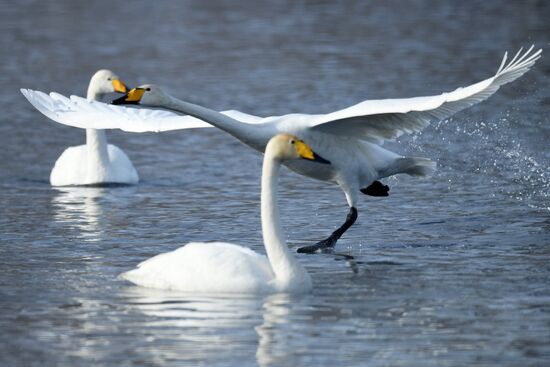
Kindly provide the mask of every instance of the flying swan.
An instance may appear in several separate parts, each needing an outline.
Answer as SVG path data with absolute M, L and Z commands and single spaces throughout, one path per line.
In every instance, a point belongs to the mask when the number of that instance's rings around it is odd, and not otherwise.
M 107 143 L 105 131 L 101 129 L 86 128 L 86 144 L 67 148 L 56 161 L 50 175 L 50 182 L 52 186 L 84 185 L 95 185 L 115 183 L 120 184 L 136 184 L 139 180 L 138 175 L 130 160 L 124 152 L 116 146 Z M 126 86 L 111 70 L 99 70 L 91 78 L 87 92 L 87 100 L 99 101 L 106 94 L 115 92 L 124 93 L 128 91 Z M 43 111 L 47 117 L 49 115 Z
M 279 134 L 270 139 L 265 150 L 261 182 L 261 219 L 263 239 L 267 257 L 259 254 L 245 247 L 223 242 L 203 243 L 190 243 L 173 251 L 155 256 L 139 264 L 137 268 L 121 274 L 121 278 L 143 287 L 201 293 L 245 293 L 250 294 L 283 292 L 288 293 L 299 293 L 311 290 L 311 280 L 309 274 L 293 255 L 287 246 L 280 222 L 277 200 L 277 185 L 281 163 L 299 159 L 316 162 L 321 165 L 331 163 L 314 153 L 308 145 L 296 137 L 289 134 Z
M 157 86 L 147 85 L 131 90 L 124 96 L 114 101 L 113 104 L 132 104 L 170 109 L 191 116 L 181 116 L 167 111 L 127 108 L 88 101 L 75 95 L 68 98 L 53 92 L 48 95 L 44 93 L 27 89 L 20 89 L 26 98 L 38 109 L 52 119 L 60 123 L 83 128 L 114 129 L 136 132 L 153 131 L 157 132 L 180 129 L 216 126 L 225 131 L 256 150 L 263 152 L 269 140 L 278 133 L 289 133 L 305 139 L 314 150 L 331 161 L 331 165 L 321 165 L 315 162 L 299 161 L 289 161 L 284 164 L 296 172 L 309 177 L 338 184 L 344 192 L 350 209 L 346 221 L 327 238 L 313 245 L 300 248 L 299 252 L 313 252 L 332 248 L 340 237 L 357 219 L 356 205 L 359 193 L 375 196 L 387 196 L 389 188 L 377 180 L 393 175 L 404 173 L 415 176 L 428 176 L 435 170 L 436 164 L 427 158 L 403 157 L 379 146 L 386 140 L 393 140 L 405 133 L 419 132 L 431 123 L 445 119 L 462 110 L 486 99 L 498 90 L 500 86 L 519 78 L 540 58 L 542 50 L 533 52 L 534 45 L 525 52 L 521 48 L 508 64 L 506 52 L 495 75 L 478 83 L 440 95 L 398 99 L 367 100 L 347 108 L 326 114 L 292 114 L 262 118 L 233 110 L 220 113 L 198 105 L 179 100 L 165 93 Z

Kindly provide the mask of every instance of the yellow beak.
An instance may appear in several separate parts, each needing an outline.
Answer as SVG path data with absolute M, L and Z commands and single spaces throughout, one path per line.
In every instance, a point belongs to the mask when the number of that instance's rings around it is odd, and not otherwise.
M 145 91 L 144 89 L 140 88 L 134 88 L 127 93 L 126 98 L 126 102 L 139 102 L 141 99 Z
M 298 154 L 301 158 L 313 161 L 320 163 L 330 164 L 330 161 L 327 160 L 321 157 L 314 152 L 304 141 L 300 140 L 296 140 L 295 144 L 296 150 Z
M 115 92 L 121 93 L 125 93 L 127 92 L 127 88 L 125 84 L 121 81 L 118 79 L 113 79 L 112 82 L 113 87 Z
M 295 143 L 297 154 L 302 158 L 312 160 L 314 159 L 314 154 L 311 148 L 304 142 L 298 139 Z

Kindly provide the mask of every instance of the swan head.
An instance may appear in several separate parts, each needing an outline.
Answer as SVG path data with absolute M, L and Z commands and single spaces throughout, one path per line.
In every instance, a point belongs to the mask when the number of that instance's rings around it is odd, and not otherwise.
M 120 93 L 126 93 L 128 90 L 126 86 L 115 73 L 110 70 L 103 69 L 96 72 L 92 77 L 90 81 L 89 87 L 89 91 L 92 91 L 96 95 L 106 94 L 115 92 Z
M 325 164 L 330 164 L 330 161 L 323 158 L 314 152 L 309 145 L 302 140 L 295 136 L 290 134 L 279 134 L 270 139 L 267 145 L 265 152 L 281 162 L 290 160 L 303 159 Z
M 166 93 L 159 87 L 155 85 L 149 84 L 145 84 L 133 89 L 129 91 L 123 96 L 119 98 L 112 101 L 111 103 L 115 105 L 119 105 L 130 104 L 146 106 L 153 107 L 160 107 L 165 106 L 166 102 L 170 100 L 170 96 Z

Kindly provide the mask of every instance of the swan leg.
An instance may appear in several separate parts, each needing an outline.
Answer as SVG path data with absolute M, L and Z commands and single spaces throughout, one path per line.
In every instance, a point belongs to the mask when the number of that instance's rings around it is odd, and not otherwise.
M 357 208 L 351 206 L 346 219 L 345 223 L 331 234 L 328 238 L 324 239 L 313 245 L 302 247 L 297 250 L 298 253 L 314 253 L 333 248 L 338 240 L 355 222 L 358 216 Z

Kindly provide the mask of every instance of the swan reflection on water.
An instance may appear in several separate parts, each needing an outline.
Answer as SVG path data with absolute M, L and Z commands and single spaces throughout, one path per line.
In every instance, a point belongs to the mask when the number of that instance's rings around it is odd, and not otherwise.
M 260 297 L 240 297 L 228 295 L 198 295 L 136 287 L 127 287 L 122 292 L 122 297 L 127 301 L 128 313 L 137 311 L 143 319 L 141 333 L 148 333 L 142 338 L 154 338 L 155 342 L 150 349 L 142 350 L 155 360 L 161 361 L 176 360 L 196 361 L 233 359 L 238 358 L 244 363 L 250 361 L 250 348 L 256 346 L 256 361 L 259 366 L 276 365 L 278 361 L 283 361 L 296 351 L 287 348 L 292 343 L 287 340 L 292 327 L 290 318 L 294 316 L 292 306 L 311 296 L 297 298 L 290 295 L 281 293 Z
M 52 199 L 52 204 L 54 211 L 54 221 L 68 225 L 76 230 L 76 237 L 90 241 L 100 241 L 105 230 L 108 220 L 105 214 L 109 209 L 105 207 L 105 201 L 118 201 L 121 196 L 126 197 L 136 192 L 136 186 L 103 187 L 95 186 L 68 186 L 64 187 L 54 187 L 56 194 Z

